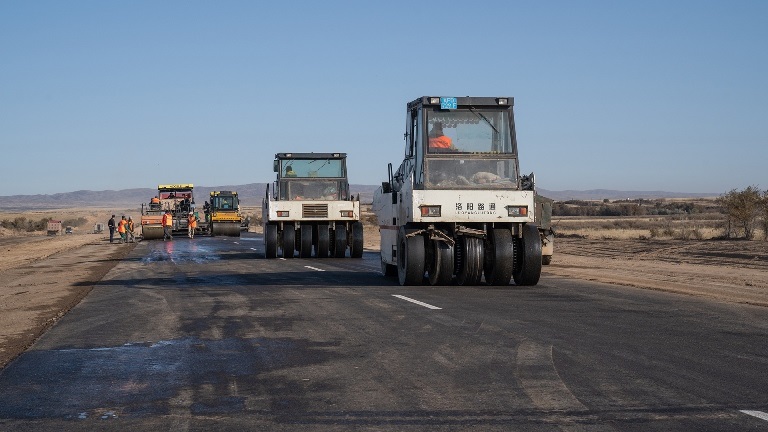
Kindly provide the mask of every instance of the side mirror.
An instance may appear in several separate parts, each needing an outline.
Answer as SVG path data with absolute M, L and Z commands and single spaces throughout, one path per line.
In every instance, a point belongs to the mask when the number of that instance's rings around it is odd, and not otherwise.
M 273 171 L 277 173 L 279 170 L 279 162 L 278 160 L 274 160 L 273 163 Z

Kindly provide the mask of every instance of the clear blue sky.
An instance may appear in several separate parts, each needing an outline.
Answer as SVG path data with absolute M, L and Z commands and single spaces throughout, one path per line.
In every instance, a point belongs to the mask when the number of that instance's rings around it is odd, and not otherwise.
M 386 164 L 401 162 L 406 102 L 422 95 L 514 96 L 522 172 L 535 172 L 538 186 L 553 190 L 579 189 L 660 190 L 679 192 L 721 192 L 753 185 L 768 189 L 768 1 L 485 1 L 481 2 L 357 1 L 6 1 L 0 2 L 0 195 L 34 194 L 143 187 L 154 188 L 159 183 L 189 182 L 204 186 L 266 182 L 275 178 L 270 165 L 276 151 L 348 152 L 351 183 L 378 184 L 386 178 Z

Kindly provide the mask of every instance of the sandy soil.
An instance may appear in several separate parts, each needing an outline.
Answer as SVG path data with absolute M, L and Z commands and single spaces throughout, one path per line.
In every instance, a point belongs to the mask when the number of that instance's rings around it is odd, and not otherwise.
M 556 238 L 552 265 L 545 267 L 544 273 L 574 278 L 708 297 L 722 301 L 768 306 L 768 242 L 758 241 L 711 240 L 707 241 L 663 240 L 592 240 L 577 238 Z
M 756 241 L 611 240 L 558 237 L 552 265 L 544 267 L 544 274 L 703 296 L 719 301 L 768 306 L 768 242 Z M 106 209 L 44 211 L 58 219 L 86 217 L 90 223 L 71 234 L 51 237 L 40 234 L 19 233 L 8 230 L 0 232 L 0 356 L 1 368 L 28 347 L 52 324 L 85 296 L 95 284 L 132 249 L 133 245 L 109 244 L 106 234 L 89 234 L 96 222 L 105 223 L 111 213 L 130 214 L 125 211 Z M 365 249 L 371 251 L 379 251 L 378 227 L 365 224 Z M 41 212 L 22 214 L 29 219 L 39 220 Z M 0 219 L 11 219 L 20 214 L 0 213 Z M 252 231 L 259 232 L 261 228 L 252 224 Z

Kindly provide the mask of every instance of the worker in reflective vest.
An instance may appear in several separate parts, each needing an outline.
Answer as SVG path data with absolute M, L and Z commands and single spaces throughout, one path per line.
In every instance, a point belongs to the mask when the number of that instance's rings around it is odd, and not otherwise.
M 433 126 L 432 130 L 429 135 L 429 148 L 430 152 L 436 152 L 456 150 L 452 143 L 452 139 L 449 137 L 444 135 L 442 123 L 436 121 Z
M 190 212 L 188 216 L 188 234 L 189 238 L 193 238 L 194 237 L 194 233 L 197 226 L 197 221 L 195 216 L 193 212 Z
M 120 236 L 121 240 L 121 244 L 126 242 L 126 225 L 127 221 L 125 216 L 123 215 L 121 219 L 118 223 L 118 232 Z
M 164 232 L 164 241 L 168 239 L 168 240 L 172 240 L 173 218 L 170 210 L 167 210 L 163 216 L 162 221 Z

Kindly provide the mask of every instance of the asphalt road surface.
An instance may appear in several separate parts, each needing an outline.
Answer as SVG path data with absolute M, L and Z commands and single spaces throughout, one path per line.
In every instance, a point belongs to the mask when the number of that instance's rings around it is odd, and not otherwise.
M 383 430 L 658 431 L 768 431 L 768 308 L 722 303 L 694 297 L 545 276 L 537 287 L 403 287 L 379 274 L 379 254 L 366 252 L 363 259 L 264 259 L 262 238 L 246 233 L 242 238 L 202 238 L 143 242 L 30 349 L 0 372 L 0 430 Z

